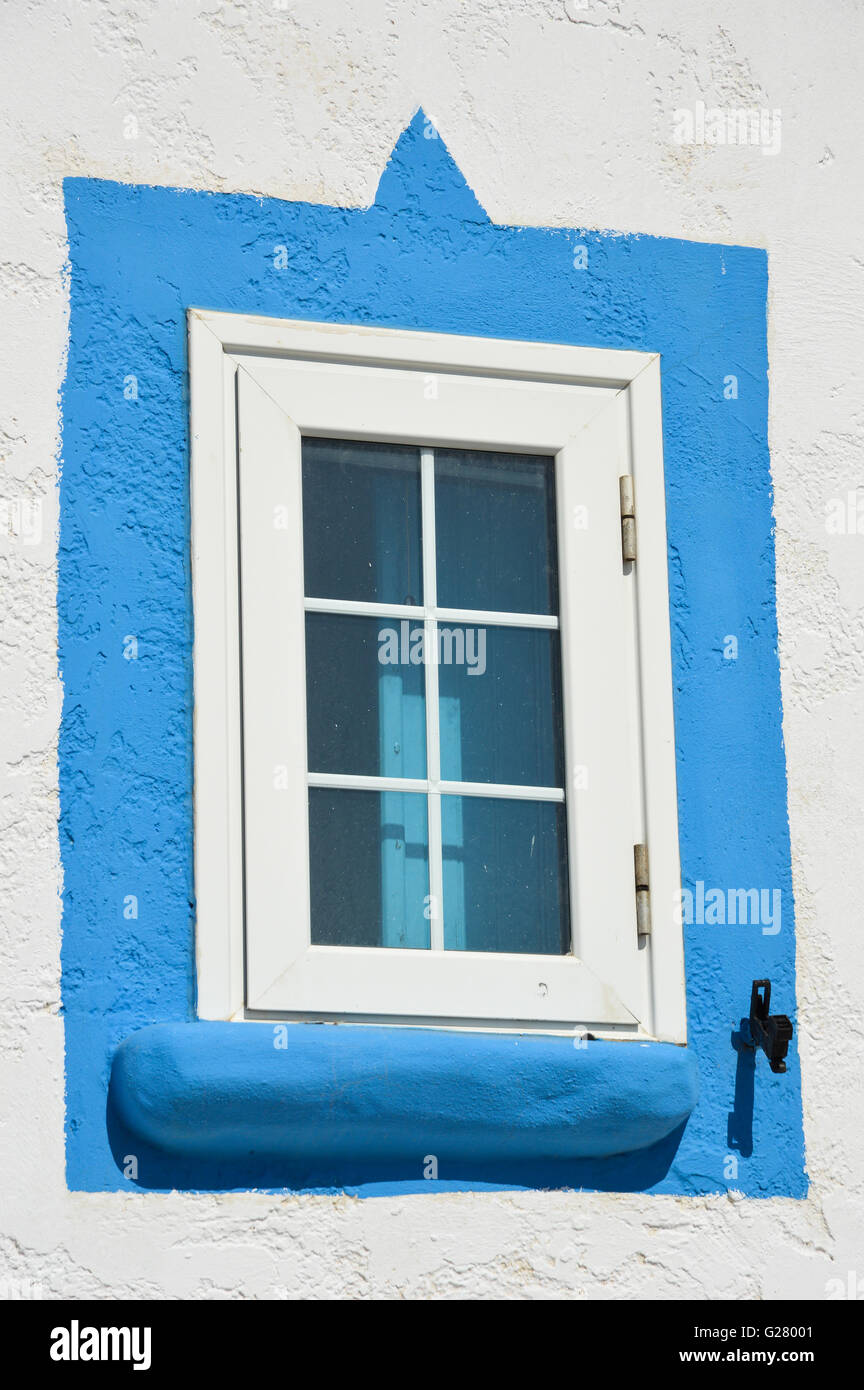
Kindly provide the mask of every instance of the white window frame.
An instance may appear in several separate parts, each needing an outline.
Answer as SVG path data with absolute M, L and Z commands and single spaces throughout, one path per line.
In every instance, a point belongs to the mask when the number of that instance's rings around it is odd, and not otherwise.
M 194 673 L 196 953 L 200 1018 L 316 1018 L 582 1033 L 622 1038 L 686 1041 L 659 360 L 656 354 L 293 321 L 190 309 L 189 316 Z M 304 633 L 306 603 L 303 586 L 300 438 L 305 435 L 555 455 L 572 949 L 566 957 L 318 946 L 310 944 Z M 636 932 L 633 845 L 649 845 L 653 932 L 641 939 Z M 635 565 L 621 562 L 618 478 L 634 476 L 639 550 Z M 455 610 L 437 610 L 429 587 L 422 608 L 402 615 L 456 621 Z M 424 469 L 423 522 L 435 523 L 429 467 Z M 419 790 L 446 791 L 432 768 Z M 362 610 L 397 618 L 399 607 L 371 604 Z M 293 519 L 289 531 L 272 523 L 277 510 Z M 273 606 L 261 598 L 279 592 L 278 639 Z M 378 785 L 409 788 L 399 779 L 375 779 Z

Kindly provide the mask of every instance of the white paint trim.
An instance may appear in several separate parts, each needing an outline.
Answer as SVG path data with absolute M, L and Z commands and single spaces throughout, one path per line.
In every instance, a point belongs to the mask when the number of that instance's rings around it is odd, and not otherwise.
M 350 1018 L 357 1014 L 389 1016 L 405 1021 L 412 1016 L 438 1019 L 443 1022 L 485 1018 L 491 1023 L 504 1019 L 523 1019 L 541 1028 L 569 1024 L 575 1031 L 590 1022 L 633 1025 L 637 1022 L 610 985 L 600 980 L 584 962 L 572 956 L 541 956 L 445 951 L 313 946 L 251 1006 L 260 1012 L 321 1013 L 337 1018 Z
M 245 806 L 246 999 L 255 1008 L 274 981 L 308 950 L 310 905 L 306 736 L 305 619 L 303 603 L 303 549 L 301 483 L 301 436 L 295 425 L 241 368 L 238 373 L 239 479 L 243 696 L 243 778 Z M 277 508 L 289 521 L 288 529 L 276 527 Z M 274 622 L 273 596 L 278 594 L 278 630 Z
M 362 359 L 353 363 L 246 354 L 235 354 L 235 358 L 290 417 L 304 435 L 420 445 L 430 448 L 458 447 L 552 455 L 564 439 L 583 426 L 614 392 L 610 389 L 578 382 L 556 384 L 476 371 L 435 376 L 431 394 L 429 374 L 401 366 L 381 367 Z
M 619 395 L 561 450 L 556 459 L 562 678 L 566 695 L 564 703 L 571 911 L 574 949 L 602 978 L 613 981 L 623 1001 L 638 1018 L 645 1017 L 646 1003 L 639 969 L 635 909 L 633 847 L 638 838 L 638 804 L 633 794 L 628 727 L 626 644 L 626 608 L 633 579 L 622 561 L 618 478 L 625 468 L 621 425 L 626 419 L 626 396 Z M 575 525 L 576 516 L 588 515 L 585 527 Z
M 397 366 L 448 374 L 477 372 L 487 376 L 517 377 L 522 380 L 587 385 L 621 389 L 634 379 L 657 354 L 615 349 L 585 348 L 574 346 L 313 322 L 217 312 L 196 308 L 189 312 L 204 321 L 222 342 L 226 352 L 302 358 L 311 361 L 352 362 L 359 359 L 378 366 Z
M 681 887 L 671 646 L 665 489 L 664 483 L 660 361 L 656 358 L 634 379 L 627 394 L 637 521 L 638 560 L 635 569 L 638 604 L 639 687 L 641 694 L 641 741 L 643 750 L 645 838 L 650 857 L 652 932 L 650 941 L 652 994 L 651 1027 L 655 1037 L 680 1043 L 686 1041 L 686 1022 L 683 935 L 680 917 Z
M 203 1019 L 233 1018 L 243 1007 L 243 936 L 237 925 L 243 921 L 239 630 L 234 403 L 234 366 L 217 338 L 199 316 L 188 315 L 191 388 L 190 467 L 191 521 L 191 558 L 194 616 L 194 852 L 198 1015 Z

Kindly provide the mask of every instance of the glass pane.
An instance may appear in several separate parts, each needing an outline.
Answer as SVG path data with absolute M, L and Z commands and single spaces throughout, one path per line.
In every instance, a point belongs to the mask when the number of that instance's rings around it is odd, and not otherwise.
M 354 790 L 311 788 L 309 794 L 311 897 L 311 940 L 314 945 L 430 949 L 427 808 L 426 795 Z
M 439 629 L 439 702 L 441 737 L 441 773 L 442 779 L 553 787 L 563 786 L 563 740 L 558 633 L 544 630 L 442 624 Z
M 568 952 L 570 937 L 566 858 L 566 821 L 563 804 L 490 798 L 442 796 L 444 925 L 445 949 L 559 955 Z
M 385 619 L 336 614 L 308 613 L 306 617 L 306 654 L 308 765 L 311 772 L 423 778 L 426 771 L 424 668 L 410 659 L 423 655 L 419 645 L 424 627 Z
M 510 612 L 557 613 L 557 550 L 555 532 L 554 459 L 538 456 L 444 449 L 435 451 L 437 569 L 438 605 Z
M 413 604 L 422 604 L 420 456 L 417 447 L 311 438 L 302 439 L 302 472 L 305 594 L 310 597 Z

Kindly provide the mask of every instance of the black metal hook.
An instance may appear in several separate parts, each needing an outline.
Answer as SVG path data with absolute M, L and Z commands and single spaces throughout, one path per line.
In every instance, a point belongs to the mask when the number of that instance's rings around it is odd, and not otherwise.
M 771 992 L 770 979 L 753 980 L 748 1024 L 750 1037 L 745 1045 L 764 1050 L 773 1073 L 785 1073 L 787 1069 L 785 1059 L 793 1033 L 793 1025 L 789 1017 L 783 1014 L 769 1015 Z

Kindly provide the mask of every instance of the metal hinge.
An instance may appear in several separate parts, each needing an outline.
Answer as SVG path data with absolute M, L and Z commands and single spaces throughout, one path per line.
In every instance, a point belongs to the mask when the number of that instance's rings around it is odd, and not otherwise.
M 634 851 L 635 888 L 637 932 L 640 938 L 650 936 L 651 932 L 650 886 L 648 849 L 646 844 L 635 844 Z
M 622 549 L 623 561 L 636 561 L 637 553 L 634 486 L 632 474 L 619 477 L 619 488 L 621 519 Z

